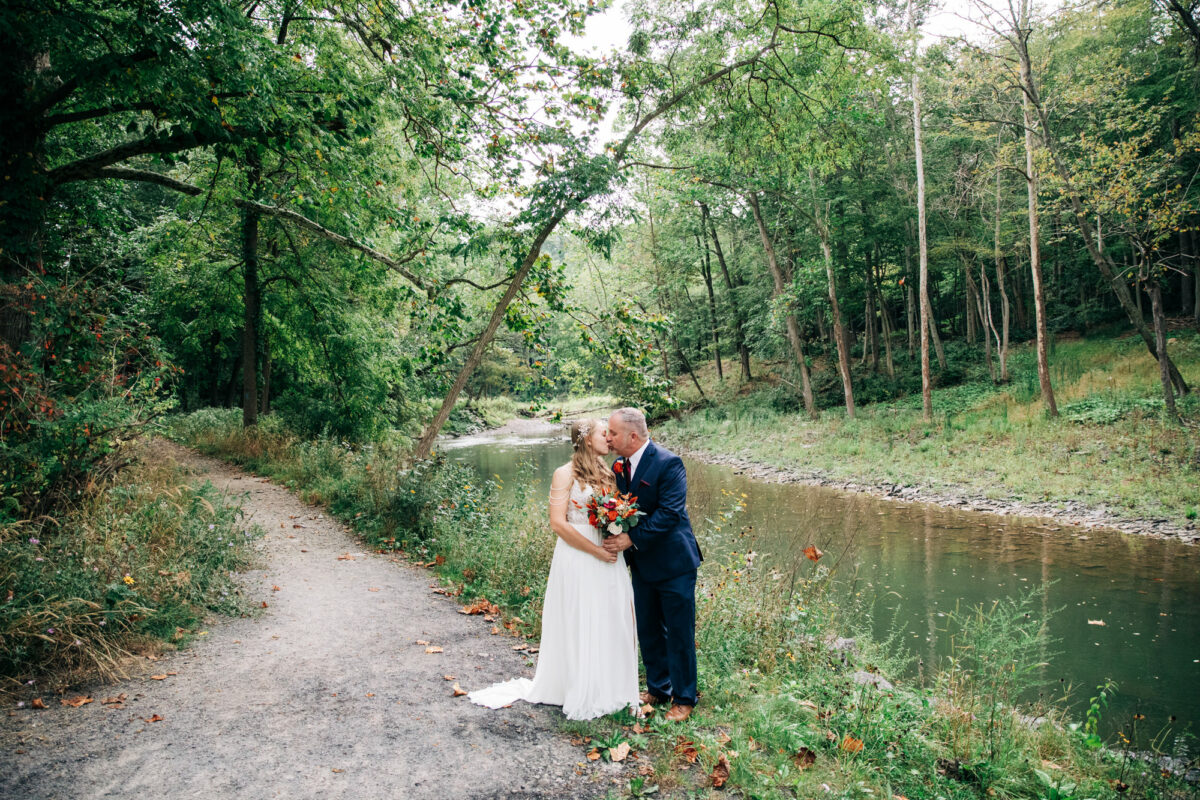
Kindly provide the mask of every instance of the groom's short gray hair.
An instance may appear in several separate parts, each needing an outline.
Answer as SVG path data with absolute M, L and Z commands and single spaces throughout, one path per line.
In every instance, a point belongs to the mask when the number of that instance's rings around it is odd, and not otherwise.
M 628 428 L 635 432 L 642 438 L 647 439 L 649 435 L 646 419 L 644 414 L 641 410 L 631 407 L 625 407 L 614 412 L 614 416 L 621 420 Z

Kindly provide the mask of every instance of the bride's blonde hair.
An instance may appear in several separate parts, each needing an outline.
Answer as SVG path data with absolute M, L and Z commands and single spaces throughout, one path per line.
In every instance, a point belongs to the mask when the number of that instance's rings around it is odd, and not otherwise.
M 615 479 L 612 472 L 604 463 L 591 445 L 591 437 L 598 427 L 606 423 L 597 419 L 585 419 L 574 422 L 570 428 L 570 438 L 573 448 L 571 463 L 573 476 L 582 485 L 590 485 L 598 491 L 611 490 L 615 488 Z

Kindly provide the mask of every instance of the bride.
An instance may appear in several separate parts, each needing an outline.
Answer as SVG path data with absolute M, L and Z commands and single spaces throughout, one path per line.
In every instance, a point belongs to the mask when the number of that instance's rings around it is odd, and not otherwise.
M 587 522 L 586 503 L 591 494 L 615 489 L 613 474 L 601 457 L 609 452 L 604 421 L 584 419 L 571 425 L 570 436 L 574 451 L 570 462 L 555 470 L 549 496 L 549 525 L 558 537 L 549 572 L 542 616 L 542 634 L 539 657 L 534 679 L 517 678 L 469 693 L 470 701 L 493 709 L 507 706 L 517 700 L 561 706 L 568 720 L 590 719 L 638 705 L 638 674 L 631 580 L 622 554 L 609 554 L 602 546 L 601 533 Z

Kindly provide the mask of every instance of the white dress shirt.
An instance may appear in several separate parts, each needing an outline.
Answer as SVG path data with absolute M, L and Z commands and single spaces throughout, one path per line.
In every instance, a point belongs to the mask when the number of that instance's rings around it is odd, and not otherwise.
M 627 459 L 630 467 L 629 479 L 631 482 L 636 471 L 641 458 L 651 440 L 647 439 L 647 441 L 633 454 Z

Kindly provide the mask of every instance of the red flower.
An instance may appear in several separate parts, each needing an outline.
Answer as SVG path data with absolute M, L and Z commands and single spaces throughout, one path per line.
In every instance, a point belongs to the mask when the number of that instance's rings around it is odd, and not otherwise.
M 595 514 L 589 514 L 588 518 L 590 526 L 597 527 L 599 522 Z
M 614 472 L 618 474 L 624 474 L 624 461 L 621 459 L 619 459 L 614 463 L 613 468 Z
M 609 521 L 615 521 L 617 518 L 617 512 L 614 510 L 607 511 L 607 516 Z

